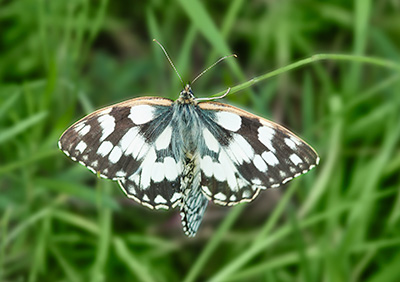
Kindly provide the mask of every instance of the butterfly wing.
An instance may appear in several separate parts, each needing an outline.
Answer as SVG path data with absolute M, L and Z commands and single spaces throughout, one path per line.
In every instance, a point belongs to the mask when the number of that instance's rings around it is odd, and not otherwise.
M 268 188 L 275 188 L 310 170 L 318 164 L 319 158 L 316 152 L 305 142 L 288 130 L 277 124 L 232 106 L 215 102 L 207 102 L 198 104 L 200 109 L 205 128 L 203 133 L 204 145 L 200 147 L 201 185 L 204 194 L 216 204 L 225 205 L 234 205 L 240 202 L 251 202 L 261 190 Z
M 173 133 L 171 124 L 172 114 L 171 106 L 173 102 L 169 99 L 152 97 L 143 97 L 124 102 L 101 109 L 83 118 L 64 132 L 59 141 L 59 146 L 62 151 L 73 160 L 77 161 L 102 177 L 118 181 L 122 189 L 129 197 L 150 208 L 162 208 L 167 209 L 178 204 L 181 197 L 180 188 L 180 177 L 183 167 L 178 148 L 171 137 Z

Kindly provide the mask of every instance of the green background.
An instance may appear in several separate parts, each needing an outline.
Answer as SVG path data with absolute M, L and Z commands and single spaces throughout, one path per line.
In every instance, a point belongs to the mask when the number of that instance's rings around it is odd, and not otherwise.
M 259 1 L 199 1 L 195 0 L 165 1 L 92 1 L 0 0 L 0 281 L 244 281 L 399 281 L 400 275 L 400 72 L 400 5 L 398 1 L 346 0 L 322 1 L 305 0 Z M 190 239 L 183 235 L 177 211 L 152 211 L 126 198 L 116 183 L 98 178 L 82 166 L 73 162 L 57 149 L 57 141 L 62 132 L 76 120 L 98 108 L 128 99 L 145 95 L 177 98 L 182 85 L 153 39 L 157 38 L 166 48 L 184 80 L 188 81 L 222 56 L 237 53 L 238 59 L 231 58 L 212 69 L 192 86 L 197 97 L 208 97 L 233 86 L 241 85 L 260 75 L 269 76 L 251 86 L 234 88 L 224 101 L 241 107 L 286 126 L 310 143 L 320 153 L 321 163 L 317 168 L 279 189 L 266 190 L 252 203 L 226 209 L 210 204 L 197 236 Z M 311 57 L 320 53 L 351 55 L 341 56 Z

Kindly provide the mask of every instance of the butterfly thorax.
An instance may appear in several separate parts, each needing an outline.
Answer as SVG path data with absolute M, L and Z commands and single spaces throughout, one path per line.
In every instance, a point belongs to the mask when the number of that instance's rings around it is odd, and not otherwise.
M 181 90 L 179 98 L 175 101 L 175 103 L 182 104 L 186 104 L 197 105 L 197 102 L 189 84 L 186 84 L 186 85 L 182 91 Z
M 185 155 L 189 154 L 189 157 L 193 157 L 195 154 L 198 147 L 198 143 L 200 139 L 201 125 L 199 121 L 198 112 L 198 106 L 190 103 L 182 103 L 176 102 L 173 107 L 173 117 L 172 122 L 176 125 L 175 132 L 175 141 L 178 142 L 183 150 L 182 151 Z
M 194 154 L 195 156 L 196 149 L 198 146 L 199 134 L 201 125 L 199 122 L 198 109 L 197 102 L 189 84 L 188 83 L 180 93 L 179 98 L 174 102 L 173 109 L 173 123 L 177 125 L 176 129 L 178 132 L 179 138 L 178 138 L 181 142 L 184 154 L 188 157 L 187 154 L 189 154 L 192 158 Z

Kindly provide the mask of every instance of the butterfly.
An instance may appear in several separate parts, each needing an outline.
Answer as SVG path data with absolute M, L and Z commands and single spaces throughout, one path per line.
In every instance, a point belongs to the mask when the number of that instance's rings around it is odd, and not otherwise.
M 194 236 L 198 230 L 209 201 L 221 206 L 232 206 L 242 202 L 252 202 L 262 190 L 277 187 L 310 170 L 319 163 L 319 158 L 314 149 L 301 139 L 282 126 L 233 106 L 217 102 L 194 97 L 190 84 L 186 84 L 176 100 L 158 97 L 142 97 L 133 99 L 98 110 L 81 119 L 66 130 L 62 135 L 58 143 L 59 147 L 67 156 L 83 165 L 101 177 L 117 181 L 123 192 L 130 198 L 151 209 L 162 209 L 179 208 L 183 230 L 187 236 Z

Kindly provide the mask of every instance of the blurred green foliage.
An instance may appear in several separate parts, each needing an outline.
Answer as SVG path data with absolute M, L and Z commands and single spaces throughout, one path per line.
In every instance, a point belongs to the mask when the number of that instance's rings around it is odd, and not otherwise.
M 400 73 L 400 6 L 398 1 L 353 0 L 211 1 L 185 0 L 174 1 L 40 0 L 0 0 L 0 281 L 240 281 L 253 279 L 260 281 L 398 281 L 400 274 Z M 230 59 L 205 74 L 193 87 L 197 97 L 206 97 L 302 59 L 321 53 L 364 56 L 362 60 L 352 57 L 314 62 L 289 71 L 282 69 L 277 75 L 228 96 L 227 101 L 283 124 L 295 131 L 317 149 L 321 158 L 320 166 L 281 189 L 264 191 L 253 203 L 227 208 L 210 205 L 198 235 L 193 239 L 184 238 L 177 212 L 151 211 L 125 198 L 115 182 L 98 179 L 83 167 L 69 160 L 56 148 L 59 135 L 74 121 L 95 109 L 133 97 L 148 95 L 176 98 L 181 89 L 180 83 L 153 38 L 157 38 L 165 46 L 185 81 L 191 79 L 221 56 L 236 53 L 239 59 Z M 373 57 L 385 60 L 367 64 L 362 61 Z

